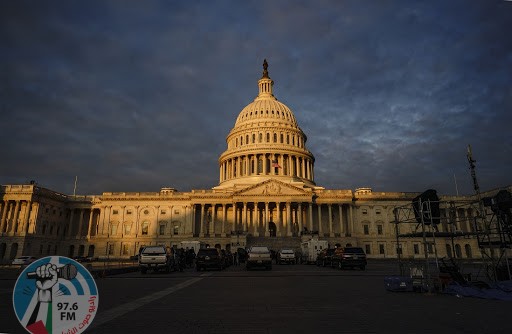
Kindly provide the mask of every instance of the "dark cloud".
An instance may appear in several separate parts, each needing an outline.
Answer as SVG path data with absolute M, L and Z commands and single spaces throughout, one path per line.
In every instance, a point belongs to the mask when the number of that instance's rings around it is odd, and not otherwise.
M 512 100 L 512 40 L 507 35 L 512 29 L 512 3 L 504 1 L 300 1 L 189 2 L 131 1 L 4 2 L 0 4 L 0 141 L 0 184 L 23 183 L 35 178 L 42 186 L 66 193 L 72 193 L 75 176 L 79 175 L 79 193 L 96 194 L 105 191 L 155 191 L 166 185 L 183 190 L 211 188 L 218 183 L 218 157 L 226 148 L 225 139 L 241 110 L 255 98 L 263 59 L 268 58 L 277 98 L 290 107 L 308 138 L 307 146 L 316 157 L 315 174 L 317 185 L 344 190 L 368 185 L 378 191 L 419 191 L 433 187 L 444 193 L 455 193 L 454 175 L 461 193 L 473 192 L 465 154 L 468 143 L 473 146 L 481 188 L 486 189 L 512 184 L 512 178 L 507 167 L 512 163 L 510 127 Z

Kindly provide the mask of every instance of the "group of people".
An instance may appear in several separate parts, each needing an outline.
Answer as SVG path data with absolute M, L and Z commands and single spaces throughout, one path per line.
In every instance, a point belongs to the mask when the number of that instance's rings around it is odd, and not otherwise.
M 182 272 L 185 268 L 189 267 L 189 268 L 193 266 L 194 260 L 196 256 L 195 250 L 192 247 L 191 249 L 187 248 L 188 249 L 181 248 L 167 247 L 167 254 L 171 257 L 172 265 L 175 271 L 180 271 Z

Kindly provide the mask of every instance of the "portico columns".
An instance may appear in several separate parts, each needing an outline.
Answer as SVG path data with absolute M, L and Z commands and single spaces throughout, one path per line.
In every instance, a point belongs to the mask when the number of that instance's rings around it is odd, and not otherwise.
M 78 230 L 76 236 L 79 237 L 81 236 L 82 229 L 83 223 L 84 210 L 82 209 L 80 209 L 80 213 L 79 222 Z
M 205 206 L 204 204 L 200 204 L 200 218 L 199 231 L 199 236 L 204 237 L 204 220 L 205 212 L 204 214 Z
M 211 204 L 211 215 L 209 215 L 210 223 L 209 228 L 209 232 L 210 236 L 215 236 L 215 226 L 217 219 L 217 208 L 215 204 Z
M 343 237 L 345 233 L 343 223 L 343 211 L 342 209 L 343 205 L 341 204 L 338 205 L 339 209 L 339 217 L 340 233 L 340 237 Z
M 299 235 L 301 234 L 303 230 L 302 217 L 303 212 L 302 211 L 302 203 L 298 203 L 298 210 L 297 214 L 298 218 L 299 234 Z
M 291 236 L 292 235 L 291 230 L 292 221 L 291 208 L 291 203 L 287 202 L 285 203 L 286 207 L 287 217 L 286 221 L 287 227 L 286 225 L 287 236 Z
M 319 236 L 323 237 L 322 219 L 321 208 L 321 204 L 317 204 L 318 210 L 319 229 L 318 230 Z
M 73 224 L 74 212 L 76 210 L 72 209 L 71 208 L 70 217 L 68 229 L 68 237 L 71 237 L 72 233 Z
M 0 232 L 4 232 L 6 229 L 6 218 L 9 207 L 9 203 L 8 201 L 4 201 L 2 207 L 2 216 L 0 222 Z
M 267 202 L 265 202 L 265 209 L 264 220 L 265 230 L 264 235 L 268 237 L 270 235 L 269 232 L 269 203 Z
M 243 229 L 244 232 L 247 232 L 248 228 L 248 213 L 247 202 L 244 202 L 243 205 L 243 210 L 244 214 Z
M 20 202 L 19 200 L 14 203 L 16 203 L 14 213 L 14 217 L 12 222 L 11 223 L 11 232 L 15 233 L 18 227 L 18 221 L 20 209 L 21 200 Z
M 328 204 L 328 210 L 329 228 L 329 233 L 330 237 L 334 237 L 333 224 L 332 208 L 332 204 Z
M 312 203 L 308 203 L 309 219 L 309 230 L 312 231 L 313 229 L 313 207 Z
M 226 204 L 222 204 L 222 224 L 221 233 L 224 237 L 225 233 L 226 216 Z

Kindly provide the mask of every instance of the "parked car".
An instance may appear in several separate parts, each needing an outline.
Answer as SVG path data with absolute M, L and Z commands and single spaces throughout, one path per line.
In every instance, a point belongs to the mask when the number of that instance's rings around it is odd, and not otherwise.
M 366 255 L 363 249 L 359 247 L 338 247 L 333 254 L 331 260 L 332 258 L 331 266 L 340 269 L 347 267 L 352 268 L 357 267 L 361 269 L 361 270 L 365 270 L 367 264 L 367 260 Z
M 205 248 L 199 250 L 196 256 L 196 270 L 199 271 L 202 269 L 205 270 L 211 268 L 215 268 L 221 271 L 224 267 L 224 260 L 220 250 L 216 248 Z
M 26 265 L 30 264 L 36 260 L 37 260 L 37 257 L 31 256 L 20 256 L 22 257 L 15 258 L 12 262 L 13 265 Z
M 163 268 L 166 272 L 170 272 L 171 268 L 173 264 L 172 259 L 169 253 L 164 246 L 146 246 L 141 250 L 138 261 L 139 267 L 142 274 L 146 274 L 147 270 L 150 269 L 154 270 L 155 272 Z
M 278 263 L 281 264 L 285 263 L 288 264 L 296 264 L 296 259 L 294 250 L 290 249 L 282 249 L 278 254 Z
M 323 267 L 327 266 L 331 266 L 332 256 L 334 254 L 335 250 L 334 248 L 329 248 L 321 250 L 317 257 L 316 264 L 318 266 L 323 266 Z
M 249 270 L 255 267 L 264 267 L 268 270 L 272 270 L 272 262 L 271 251 L 265 246 L 252 246 L 249 251 L 247 260 L 246 265 L 246 269 Z
M 76 256 L 78 257 L 74 257 L 73 259 L 78 262 L 92 262 L 93 260 L 93 258 L 92 257 L 80 256 Z

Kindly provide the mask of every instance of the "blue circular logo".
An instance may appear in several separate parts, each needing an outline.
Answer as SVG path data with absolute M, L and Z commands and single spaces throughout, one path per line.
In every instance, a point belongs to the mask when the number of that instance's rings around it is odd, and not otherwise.
M 26 267 L 17 279 L 13 293 L 13 304 L 15 313 L 22 326 L 29 332 L 35 334 L 50 334 L 55 333 L 72 334 L 81 333 L 89 326 L 97 312 L 99 299 L 97 286 L 90 272 L 78 262 L 70 258 L 58 256 L 51 256 L 37 260 Z

